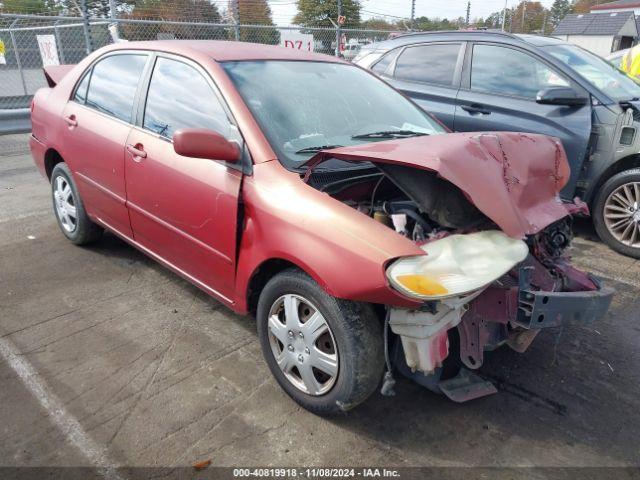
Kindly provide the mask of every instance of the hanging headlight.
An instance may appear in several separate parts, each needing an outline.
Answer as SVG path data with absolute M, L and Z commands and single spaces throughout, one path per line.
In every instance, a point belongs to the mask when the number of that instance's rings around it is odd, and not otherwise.
M 426 300 L 442 299 L 466 294 L 490 284 L 527 257 L 528 247 L 524 241 L 512 238 L 499 231 L 484 231 L 475 233 L 452 235 L 426 244 L 421 247 L 427 255 L 402 258 L 391 264 L 387 270 L 387 276 L 393 287 L 410 297 Z

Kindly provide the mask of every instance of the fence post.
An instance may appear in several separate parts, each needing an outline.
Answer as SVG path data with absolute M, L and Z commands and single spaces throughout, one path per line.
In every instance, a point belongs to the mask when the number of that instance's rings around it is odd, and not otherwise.
M 110 17 L 113 21 L 115 25 L 116 38 L 120 38 L 119 31 L 119 25 L 117 21 L 116 1 L 114 0 L 109 0 Z
M 18 68 L 20 76 L 23 89 L 24 95 L 28 95 L 26 83 L 22 67 L 15 37 L 15 34 L 13 30 L 14 25 L 20 20 L 17 18 L 10 24 L 9 29 L 10 35 L 16 59 L 16 64 Z
M 61 63 L 64 64 L 66 63 L 63 45 L 60 39 L 58 25 L 60 21 L 58 19 L 54 24 L 54 32 L 56 43 L 58 47 L 59 57 Z
M 87 54 L 90 54 L 93 50 L 90 28 L 89 18 L 88 11 L 86 5 L 86 0 L 80 0 L 80 4 L 83 21 L 83 30 L 85 38 L 86 48 Z
M 239 4 L 239 0 L 235 0 L 232 5 L 233 5 L 234 30 L 235 34 L 235 41 L 240 41 L 240 29 Z
M 336 25 L 336 39 L 335 56 L 338 57 L 340 56 L 340 49 L 341 33 L 340 18 L 342 14 L 342 2 L 341 0 L 337 0 L 337 5 L 338 17 Z

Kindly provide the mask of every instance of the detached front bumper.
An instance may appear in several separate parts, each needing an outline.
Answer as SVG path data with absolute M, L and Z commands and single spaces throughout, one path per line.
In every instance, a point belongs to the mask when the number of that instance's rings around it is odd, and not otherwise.
M 565 292 L 552 292 L 519 290 L 518 310 L 514 324 L 527 329 L 539 329 L 559 326 L 567 320 L 574 320 L 588 323 L 602 318 L 606 313 L 612 301 L 614 290 L 607 287 L 601 287 L 597 290 L 591 291 Z
M 581 279 L 581 284 L 589 284 L 589 289 L 585 290 L 556 292 L 552 291 L 537 291 L 531 288 L 531 279 L 534 269 L 522 268 L 519 274 L 518 297 L 518 308 L 513 323 L 521 327 L 532 330 L 559 326 L 564 322 L 570 320 L 581 321 L 587 323 L 600 319 L 605 315 L 611 303 L 614 292 L 612 288 L 604 287 L 596 280 L 589 276 Z

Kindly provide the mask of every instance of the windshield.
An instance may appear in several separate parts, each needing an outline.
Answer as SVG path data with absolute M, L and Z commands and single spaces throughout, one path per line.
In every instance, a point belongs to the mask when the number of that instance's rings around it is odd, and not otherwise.
M 559 60 L 571 67 L 590 83 L 607 95 L 618 101 L 628 100 L 640 98 L 640 85 L 633 80 L 623 72 L 603 59 L 574 45 L 553 45 L 545 48 L 549 53 Z
M 319 62 L 297 61 L 237 61 L 222 64 L 262 129 L 281 162 L 288 168 L 296 168 L 306 161 L 320 149 L 333 148 L 417 135 L 430 135 L 444 133 L 443 127 L 399 93 L 374 76 L 352 65 Z

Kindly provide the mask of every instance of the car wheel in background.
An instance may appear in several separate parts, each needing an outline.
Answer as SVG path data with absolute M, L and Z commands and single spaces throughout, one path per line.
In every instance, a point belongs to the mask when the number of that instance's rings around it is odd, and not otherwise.
M 609 179 L 601 188 L 596 198 L 592 214 L 595 228 L 599 236 L 608 246 L 622 254 L 635 258 L 640 258 L 640 169 L 634 169 L 619 173 Z
M 100 238 L 103 231 L 101 227 L 92 222 L 87 215 L 77 189 L 73 180 L 68 166 L 64 163 L 58 163 L 54 168 L 51 175 L 52 198 L 54 210 L 58 224 L 63 234 L 73 243 L 77 245 L 82 245 L 90 243 Z
M 258 332 L 264 356 L 271 371 L 284 391 L 304 408 L 318 414 L 333 414 L 351 409 L 365 400 L 375 391 L 383 375 L 384 358 L 382 326 L 371 305 L 337 299 L 324 292 L 314 280 L 299 270 L 291 269 L 274 276 L 263 289 L 258 304 L 257 312 Z

